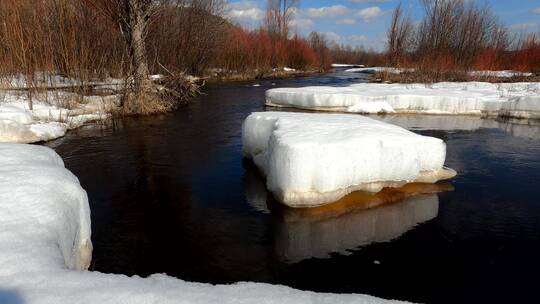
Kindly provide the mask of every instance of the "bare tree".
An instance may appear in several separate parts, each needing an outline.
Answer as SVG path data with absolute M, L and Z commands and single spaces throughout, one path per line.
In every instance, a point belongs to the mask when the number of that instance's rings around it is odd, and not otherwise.
M 329 67 L 331 63 L 330 54 L 328 46 L 328 41 L 326 37 L 323 33 L 311 32 L 308 38 L 311 48 L 316 52 L 319 63 L 319 67 L 323 70 Z
M 127 46 L 131 65 L 131 74 L 133 78 L 133 85 L 136 93 L 140 94 L 149 83 L 149 73 L 146 46 L 146 39 L 151 18 L 155 15 L 159 8 L 163 5 L 163 1 L 153 0 L 83 0 L 89 6 L 98 10 L 119 25 Z
M 225 0 L 171 0 L 168 6 L 160 11 L 158 16 L 159 22 L 153 23 L 148 39 L 149 54 L 154 57 L 150 60 L 151 68 L 163 64 L 176 70 L 184 70 L 193 74 L 199 74 L 203 72 L 216 56 L 220 49 L 221 45 L 227 43 L 226 34 L 230 26 L 224 18 L 226 6 Z
M 427 69 L 438 69 L 442 70 L 455 67 L 466 69 L 471 67 L 478 58 L 479 54 L 488 49 L 492 52 L 502 52 L 508 45 L 508 35 L 505 29 L 493 14 L 489 6 L 480 6 L 475 1 L 455 0 L 420 0 L 425 10 L 425 16 L 418 26 L 414 27 L 409 17 L 404 15 L 401 4 L 395 9 L 388 34 L 388 51 L 392 64 L 398 64 L 403 57 L 405 52 L 412 54 Z
M 267 8 L 265 24 L 267 29 L 271 34 L 281 38 L 288 38 L 290 24 L 299 5 L 300 0 L 267 0 Z

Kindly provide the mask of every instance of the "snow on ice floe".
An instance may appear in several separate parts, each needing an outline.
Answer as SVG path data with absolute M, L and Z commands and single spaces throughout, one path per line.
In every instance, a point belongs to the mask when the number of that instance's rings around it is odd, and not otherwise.
M 351 192 L 360 190 L 376 192 L 387 186 L 400 186 L 405 183 L 417 181 L 429 183 L 452 177 L 456 173 L 443 167 L 446 155 L 446 146 L 442 140 L 416 134 L 399 127 L 358 115 L 273 112 L 258 112 L 247 117 L 243 125 L 243 152 L 246 157 L 251 158 L 267 179 L 267 187 L 273 193 L 277 200 L 291 207 L 313 207 L 336 201 Z
M 343 64 L 335 63 L 330 66 L 333 68 L 362 68 L 366 66 L 359 64 Z
M 77 178 L 64 168 L 62 159 L 52 150 L 46 147 L 11 143 L 0 143 L 0 249 L 0 303 L 52 303 L 58 304 L 69 303 L 112 303 L 202 303 L 318 303 L 399 303 L 359 294 L 340 295 L 305 292 L 282 286 L 246 282 L 229 285 L 215 285 L 187 282 L 158 273 L 145 278 L 85 271 L 90 262 L 92 247 L 90 239 L 90 213 L 87 194 L 81 187 Z
M 366 83 L 354 84 L 344 87 L 315 86 L 299 88 L 280 88 L 268 90 L 266 94 L 267 105 L 327 111 L 337 111 L 357 113 L 400 113 L 445 114 L 485 115 L 535 119 L 540 118 L 540 83 L 500 83 L 496 84 L 481 82 L 453 83 L 446 82 L 433 84 L 384 84 Z
M 400 74 L 404 72 L 408 72 L 413 71 L 415 70 L 411 68 L 404 68 L 384 67 L 356 67 L 358 68 L 354 68 L 346 69 L 345 72 L 350 73 L 363 73 L 370 74 L 381 73 Z
M 64 136 L 67 130 L 77 128 L 89 121 L 103 120 L 109 117 L 108 113 L 118 101 L 118 96 L 86 96 L 82 98 L 71 93 L 65 92 L 57 92 L 51 95 L 43 94 L 36 94 L 33 98 L 33 110 L 29 109 L 27 94 L 11 91 L 0 92 L 0 142 L 30 143 L 50 140 Z

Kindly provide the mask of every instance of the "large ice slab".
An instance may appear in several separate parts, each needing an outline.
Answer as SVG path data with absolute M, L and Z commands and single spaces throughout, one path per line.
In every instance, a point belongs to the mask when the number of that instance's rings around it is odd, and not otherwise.
M 207 304 L 214 303 L 267 303 L 271 304 L 286 303 L 399 303 L 395 301 L 387 301 L 370 296 L 355 294 L 342 295 L 305 292 L 282 286 L 246 282 L 229 285 L 216 285 L 187 282 L 161 274 L 152 275 L 145 278 L 85 271 L 76 271 L 88 268 L 92 249 L 90 238 L 90 212 L 87 196 L 76 177 L 64 168 L 62 159 L 51 149 L 39 146 L 5 143 L 0 144 L 0 303 L 51 304 L 66 304 L 71 303 L 88 304 L 101 303 L 105 304 L 182 303 Z
M 432 84 L 386 84 L 364 83 L 341 87 L 315 86 L 299 88 L 280 88 L 268 90 L 266 94 L 267 105 L 326 111 L 336 111 L 360 113 L 409 113 L 442 114 L 490 115 L 521 118 L 540 118 L 540 83 L 502 83 L 496 84 L 480 82 L 454 83 L 447 82 Z
M 446 171 L 443 167 L 446 155 L 446 145 L 442 140 L 419 135 L 397 126 L 357 115 L 272 112 L 257 112 L 247 117 L 243 126 L 243 150 L 246 157 L 251 158 L 266 177 L 268 189 L 273 193 L 277 200 L 291 207 L 312 207 L 335 201 L 351 192 L 360 190 L 376 192 L 387 186 L 399 186 L 409 182 L 434 182 L 446 177 L 453 177 L 452 172 Z

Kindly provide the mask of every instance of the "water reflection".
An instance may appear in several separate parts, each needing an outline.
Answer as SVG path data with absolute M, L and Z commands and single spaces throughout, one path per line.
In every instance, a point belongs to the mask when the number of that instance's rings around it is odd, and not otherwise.
M 527 139 L 540 139 L 540 121 L 536 120 L 518 119 L 489 119 L 477 116 L 441 115 L 424 115 L 401 114 L 397 115 L 391 115 L 379 116 L 373 115 L 369 117 L 394 124 L 410 130 L 428 130 L 451 131 L 473 131 L 481 129 L 496 129 L 501 130 L 515 137 Z
M 279 260 L 288 263 L 296 263 L 303 260 L 313 258 L 330 258 L 332 254 L 339 254 L 348 255 L 352 250 L 377 242 L 386 242 L 397 238 L 417 225 L 437 217 L 439 207 L 438 192 L 454 190 L 451 184 L 445 182 L 434 184 L 409 184 L 399 188 L 387 188 L 376 194 L 358 191 L 350 194 L 334 203 L 314 208 L 289 208 L 275 201 L 266 189 L 262 178 L 251 163 L 247 160 L 244 164 L 246 169 L 245 182 L 245 192 L 248 203 L 256 210 L 267 213 L 270 209 L 274 215 L 275 233 L 275 252 Z
M 421 195 L 406 199 L 401 202 L 370 209 L 357 210 L 334 217 L 323 218 L 315 217 L 309 217 L 299 218 L 293 215 L 294 220 L 289 219 L 287 213 L 276 230 L 276 254 L 285 262 L 292 263 L 311 258 L 330 258 L 332 253 L 349 254 L 351 250 L 373 243 L 390 241 L 400 236 L 417 225 L 437 217 L 439 206 L 438 195 L 432 194 L 430 195 Z

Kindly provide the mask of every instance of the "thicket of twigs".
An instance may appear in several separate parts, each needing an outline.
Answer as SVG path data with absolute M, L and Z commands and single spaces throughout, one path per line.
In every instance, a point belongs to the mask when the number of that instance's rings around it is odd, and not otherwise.
M 404 77 L 420 77 L 419 81 L 456 80 L 462 80 L 467 78 L 467 70 L 513 70 L 527 72 L 540 73 L 540 37 L 533 35 L 522 37 L 515 37 L 500 22 L 487 5 L 483 6 L 473 1 L 455 0 L 451 1 L 441 0 L 421 0 L 425 13 L 423 20 L 416 24 L 400 5 L 394 11 L 391 25 L 388 32 L 388 48 L 387 53 L 388 63 L 393 66 L 414 68 L 416 72 L 403 74 Z
M 74 77 L 83 81 L 95 78 L 113 77 L 120 78 L 127 76 L 130 63 L 121 27 L 87 3 L 96 3 L 100 1 L 80 0 L 1 0 L 0 5 L 0 75 L 27 75 L 33 78 L 35 71 L 57 73 Z M 263 27 L 253 31 L 245 30 L 228 22 L 223 16 L 225 11 L 224 0 L 188 0 L 182 1 L 167 1 L 168 5 L 163 5 L 149 23 L 146 41 L 148 65 L 151 73 L 182 72 L 193 75 L 203 75 L 207 69 L 227 69 L 240 71 L 248 69 L 270 70 L 277 67 L 289 67 L 301 69 L 322 67 L 330 64 L 326 41 L 313 41 L 298 36 L 285 38 L 276 35 Z
M 247 31 L 225 19 L 225 0 L 220 0 L 25 0 L 1 0 L 0 5 L 0 78 L 23 77 L 29 89 L 36 88 L 38 83 L 51 82 L 56 74 L 78 80 L 82 92 L 86 82 L 114 78 L 125 79 L 127 92 L 123 92 L 126 113 L 151 112 L 148 106 L 141 105 L 156 97 L 155 90 L 167 87 L 167 97 L 181 97 L 179 103 L 185 103 L 186 97 L 196 92 L 196 88 L 186 88 L 186 83 L 172 84 L 172 80 L 180 82 L 183 75 L 204 76 L 215 70 L 221 70 L 242 73 L 253 71 L 263 74 L 280 67 L 291 67 L 297 69 L 323 69 L 329 66 L 330 60 L 327 42 L 324 37 L 315 35 L 310 39 L 289 35 L 285 18 L 290 18 L 290 12 L 281 12 L 281 6 L 276 6 L 278 10 L 259 30 Z M 141 78 L 140 70 L 147 74 L 165 74 L 171 81 L 154 85 Z M 154 106 L 158 112 L 174 108 L 170 100 L 158 106 Z M 172 89 L 185 89 L 186 96 L 173 93 Z M 138 45 L 140 40 L 144 40 L 142 53 Z M 135 19 L 143 19 L 141 24 L 136 24 Z M 161 90 L 157 97 L 164 97 Z M 136 35 L 142 36 L 137 41 Z

